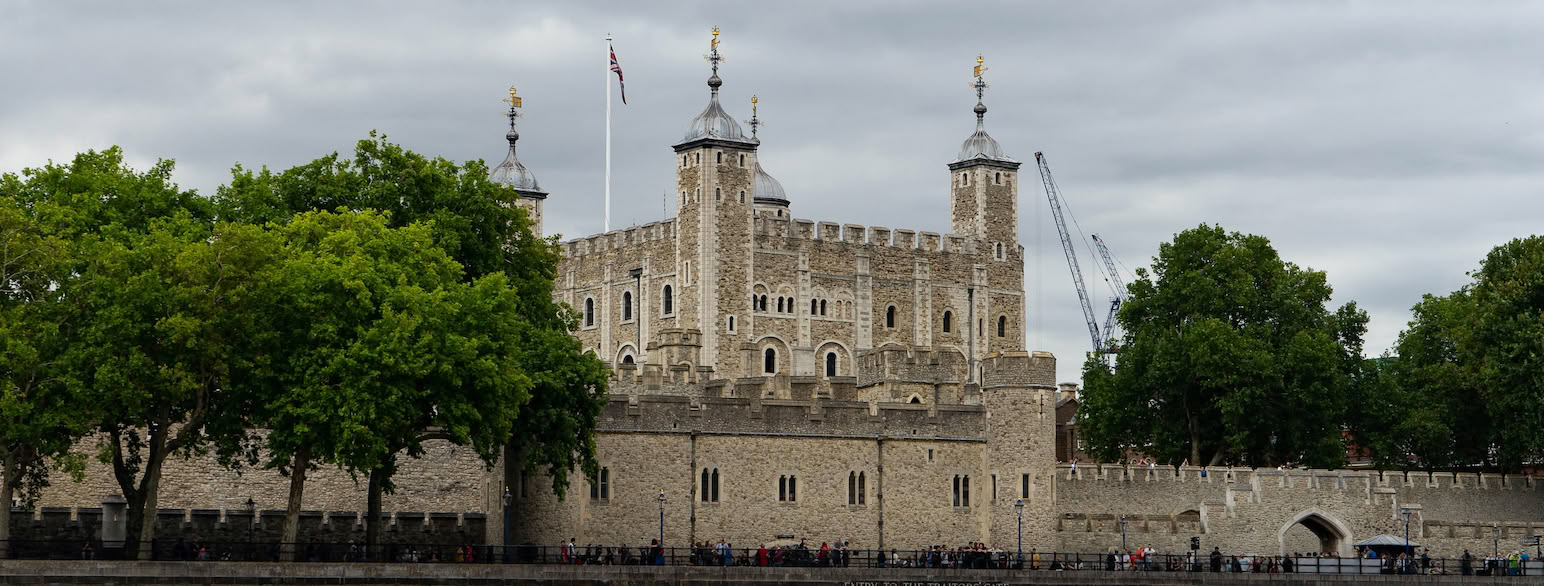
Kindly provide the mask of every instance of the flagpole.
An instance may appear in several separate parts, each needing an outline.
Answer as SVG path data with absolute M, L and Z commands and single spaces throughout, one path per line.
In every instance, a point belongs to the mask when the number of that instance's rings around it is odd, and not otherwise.
M 606 39 L 608 43 L 605 74 L 606 90 L 605 98 L 606 102 L 605 159 L 604 215 L 603 232 L 609 232 L 611 173 L 611 125 L 612 107 L 610 99 L 609 83 L 611 72 L 609 67 L 610 61 L 612 36 L 608 33 Z

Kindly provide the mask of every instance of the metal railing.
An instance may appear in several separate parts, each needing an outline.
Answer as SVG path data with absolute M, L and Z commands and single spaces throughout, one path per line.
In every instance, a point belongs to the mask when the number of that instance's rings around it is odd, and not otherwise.
M 1018 571 L 1093 571 L 1347 574 L 1435 574 L 1489 576 L 1544 576 L 1544 561 L 1513 562 L 1507 559 L 1397 558 L 1353 558 L 1263 555 L 1230 552 L 1215 560 L 1205 551 L 1196 555 L 1160 554 L 1129 560 L 1106 553 L 1087 553 L 987 551 L 962 549 L 888 550 L 799 547 L 717 549 L 641 546 L 458 545 L 419 543 L 385 543 L 370 549 L 357 542 L 305 542 L 289 544 L 216 541 L 212 542 L 156 540 L 152 548 L 152 559 L 163 561 L 280 561 L 292 549 L 295 562 L 335 562 L 716 566 L 820 567 L 962 569 Z M 105 548 L 96 540 L 13 540 L 6 543 L 10 559 L 64 560 L 133 558 L 120 548 Z

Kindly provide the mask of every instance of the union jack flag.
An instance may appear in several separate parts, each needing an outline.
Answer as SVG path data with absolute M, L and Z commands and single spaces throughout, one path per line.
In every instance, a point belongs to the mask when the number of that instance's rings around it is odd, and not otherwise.
M 625 88 L 625 83 L 623 79 L 623 73 L 620 67 L 613 47 L 608 44 L 608 48 L 610 48 L 610 71 L 617 73 L 622 102 L 626 105 Z

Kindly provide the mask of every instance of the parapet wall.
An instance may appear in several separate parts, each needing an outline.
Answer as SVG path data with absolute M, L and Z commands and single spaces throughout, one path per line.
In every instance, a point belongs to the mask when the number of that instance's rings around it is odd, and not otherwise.
M 176 541 L 221 544 L 270 543 L 280 541 L 285 515 L 284 510 L 265 510 L 253 512 L 243 509 L 159 509 L 156 516 L 155 533 L 158 543 L 170 544 Z M 384 512 L 385 525 L 381 540 L 387 543 L 457 545 L 484 543 L 487 519 L 484 513 L 458 512 Z M 20 542 L 54 540 L 94 540 L 100 538 L 103 510 L 99 507 L 44 507 L 37 510 L 12 510 L 11 515 L 12 540 Z M 325 543 L 364 542 L 363 512 L 342 511 L 301 511 L 297 538 L 303 542 L 315 541 Z
M 600 426 L 602 433 L 676 433 L 865 438 L 927 438 L 984 441 L 986 411 L 980 405 L 951 405 L 933 406 L 842 401 L 800 401 L 723 398 L 694 399 L 676 396 L 645 395 L 631 398 L 613 397 L 604 410 Z

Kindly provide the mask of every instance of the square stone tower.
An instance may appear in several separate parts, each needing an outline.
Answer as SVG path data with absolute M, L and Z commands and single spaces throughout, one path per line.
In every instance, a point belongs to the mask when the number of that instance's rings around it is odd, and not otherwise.
M 750 340 L 750 327 L 731 327 L 730 319 L 748 326 L 751 309 L 749 297 L 753 252 L 753 172 L 759 140 L 746 136 L 737 122 L 723 110 L 718 97 L 722 82 L 717 73 L 720 60 L 716 30 L 709 59 L 714 71 L 708 82 L 711 92 L 710 103 L 691 123 L 683 140 L 676 145 L 678 229 L 676 270 L 679 301 L 677 327 L 702 331 L 702 364 L 715 366 L 716 377 L 735 376 L 745 370 L 739 350 L 741 344 Z

